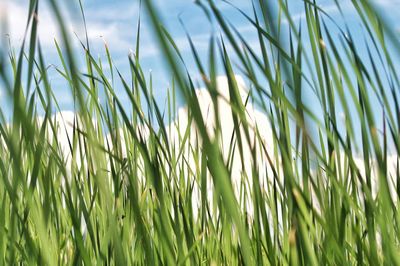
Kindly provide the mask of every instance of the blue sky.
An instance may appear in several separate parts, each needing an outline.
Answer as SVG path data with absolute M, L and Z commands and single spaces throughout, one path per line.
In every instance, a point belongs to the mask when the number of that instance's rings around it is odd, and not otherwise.
M 89 37 L 93 54 L 105 60 L 104 41 L 108 44 L 116 65 L 124 75 L 129 76 L 128 61 L 127 57 L 130 50 L 135 47 L 136 30 L 139 13 L 139 1 L 125 0 L 114 1 L 108 0 L 83 0 Z M 209 39 L 213 29 L 218 33 L 218 28 L 211 26 L 201 9 L 191 1 L 183 0 L 156 1 L 165 23 L 185 59 L 190 72 L 196 77 L 197 70 L 194 65 L 189 46 L 182 26 L 179 21 L 179 17 L 183 21 L 201 56 L 206 54 Z M 144 73 L 148 75 L 152 73 L 154 82 L 156 99 L 161 102 L 165 99 L 170 77 L 165 71 L 157 45 L 152 36 L 152 32 L 143 17 L 141 36 L 141 63 Z M 12 45 L 17 49 L 21 41 L 25 26 L 27 14 L 27 0 L 0 0 L 0 15 L 2 19 L 7 18 L 8 24 L 7 32 L 10 36 Z M 54 44 L 54 38 L 58 38 L 56 23 L 45 3 L 47 1 L 41 1 L 41 7 L 39 13 L 39 36 L 48 64 L 60 65 Z M 350 0 L 340 1 L 344 12 L 344 20 L 340 15 L 333 0 L 321 0 L 316 2 L 322 7 L 340 24 L 345 21 L 355 35 L 359 40 L 363 39 L 363 33 L 359 31 L 359 21 L 354 17 L 355 11 L 351 6 Z M 224 15 L 238 30 L 257 49 L 257 37 L 252 26 L 232 7 L 219 1 L 218 4 Z M 62 109 L 72 109 L 70 93 L 63 80 L 53 69 L 51 75 L 51 82 Z M 397 20 L 400 8 L 400 0 L 376 0 L 377 7 L 381 9 L 387 19 L 397 28 L 400 24 Z M 70 8 L 70 12 L 65 14 L 68 18 L 71 38 L 77 40 L 76 34 L 79 38 L 84 39 L 82 19 L 78 9 Z M 290 0 L 290 12 L 299 24 L 303 16 L 302 0 Z M 237 0 L 231 2 L 248 14 L 252 13 L 251 1 Z M 81 48 L 77 45 L 76 49 L 81 52 Z M 361 53 L 367 52 L 360 48 Z M 3 94 L 1 103 L 5 100 Z M 314 98 L 310 93 L 309 98 Z
M 135 46 L 137 25 L 139 12 L 139 1 L 126 1 L 87 0 L 83 1 L 89 37 L 93 54 L 105 59 L 104 41 L 106 42 L 112 54 L 115 63 L 122 73 L 128 74 L 128 62 L 127 55 Z M 175 1 L 158 1 L 158 6 L 171 33 L 185 58 L 189 59 L 189 66 L 191 66 L 189 46 L 183 28 L 180 23 L 178 17 L 183 20 L 195 43 L 200 52 L 205 51 L 211 31 L 211 27 L 199 7 L 188 1 Z M 169 77 L 163 72 L 164 67 L 160 62 L 160 53 L 147 24 L 143 18 L 141 34 L 141 64 L 145 73 L 152 73 L 155 77 L 155 86 L 159 87 L 158 93 L 160 101 L 165 96 L 164 89 L 169 81 Z M 27 1 L 17 0 L 0 0 L 0 8 L 7 17 L 8 23 L 7 33 L 10 35 L 12 47 L 18 48 L 24 32 L 27 15 Z M 46 54 L 46 59 L 48 64 L 60 65 L 54 44 L 54 38 L 58 39 L 57 28 L 55 21 L 43 0 L 39 13 L 39 38 Z M 65 15 L 69 16 L 70 38 L 77 39 L 74 34 L 83 40 L 84 36 L 82 19 L 77 8 Z M 220 5 L 226 15 L 233 18 L 232 22 L 245 32 L 247 24 L 232 8 L 226 5 Z M 66 89 L 55 93 L 59 95 L 61 105 L 67 108 L 71 100 Z M 239 0 L 234 4 L 246 11 L 250 11 L 251 6 Z M 62 86 L 62 78 L 55 74 L 52 78 L 53 84 Z M 76 50 L 81 50 L 78 44 Z

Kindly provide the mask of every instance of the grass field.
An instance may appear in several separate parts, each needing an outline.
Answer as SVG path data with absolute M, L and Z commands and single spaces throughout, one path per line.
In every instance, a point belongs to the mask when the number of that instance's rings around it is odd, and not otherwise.
M 213 1 L 195 1 L 220 32 L 210 37 L 207 57 L 200 56 L 189 32 L 187 37 L 200 81 L 189 74 L 179 48 L 163 23 L 162 12 L 150 0 L 142 2 L 141 14 L 151 26 L 166 67 L 171 73 L 171 84 L 165 104 L 155 101 L 152 79 L 143 74 L 140 57 L 140 23 L 137 28 L 136 50 L 127 59 L 131 75 L 124 76 L 114 63 L 109 47 L 105 46 L 107 61 L 102 61 L 92 54 L 88 40 L 82 41 L 79 52 L 73 44 L 57 0 L 47 0 L 56 19 L 61 38 L 54 43 L 61 63 L 56 69 L 73 96 L 75 112 L 61 112 L 48 73 L 46 52 L 41 47 L 37 33 L 39 1 L 31 0 L 25 40 L 19 50 L 0 48 L 0 87 L 12 106 L 10 120 L 0 107 L 0 265 L 128 265 L 365 265 L 400 265 L 400 237 L 398 199 L 400 195 L 399 134 L 400 121 L 398 59 L 399 35 L 375 8 L 373 0 L 348 1 L 357 13 L 363 38 L 355 37 L 346 23 L 337 23 L 314 1 L 303 0 L 304 21 L 299 25 L 287 7 L 289 1 L 278 0 L 279 8 L 271 8 L 269 1 L 253 0 L 254 14 L 240 13 L 258 37 L 258 44 L 249 43 L 231 24 Z M 129 101 L 116 94 L 116 84 L 123 88 Z M 106 97 L 105 104 L 98 101 L 100 93 Z M 185 105 L 179 107 L 177 97 L 182 97 Z

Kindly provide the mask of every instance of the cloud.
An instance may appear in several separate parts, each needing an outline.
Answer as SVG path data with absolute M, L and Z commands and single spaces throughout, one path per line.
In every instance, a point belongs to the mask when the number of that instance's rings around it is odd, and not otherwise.
M 246 119 L 249 124 L 250 141 L 245 140 L 244 134 L 232 136 L 234 129 L 230 105 L 225 100 L 229 101 L 228 84 L 227 78 L 222 76 L 217 78 L 218 102 L 217 112 L 222 116 L 219 148 L 226 164 L 231 163 L 230 176 L 236 197 L 240 202 L 241 207 L 246 206 L 247 213 L 251 219 L 254 215 L 251 194 L 247 194 L 245 200 L 240 196 L 242 189 L 252 192 L 252 183 L 246 181 L 245 176 L 250 177 L 255 166 L 258 171 L 258 180 L 263 193 L 270 189 L 269 182 L 273 182 L 272 165 L 279 172 L 282 171 L 280 160 L 273 160 L 271 165 L 267 158 L 275 153 L 274 142 L 269 118 L 263 113 L 255 109 L 250 102 L 246 107 Z M 192 154 L 202 142 L 195 125 L 191 125 L 188 119 L 188 106 L 179 109 L 176 119 L 165 128 L 170 146 L 172 150 L 172 156 L 177 156 L 174 170 L 178 172 L 183 171 L 184 182 L 190 183 L 193 190 L 191 201 L 196 218 L 201 200 L 200 196 L 202 187 L 194 180 L 194 174 L 189 173 L 190 168 L 194 173 L 198 164 L 198 158 Z M 365 162 L 361 156 L 353 155 L 353 159 L 356 167 L 349 166 L 349 159 L 342 150 L 335 157 L 337 163 L 336 175 L 350 178 L 349 169 L 358 169 L 363 180 L 371 179 L 372 187 L 372 197 L 376 199 L 379 189 L 378 163 L 372 158 L 367 162 L 371 168 L 366 172 Z M 66 166 L 70 170 L 72 160 L 70 148 L 68 143 L 75 131 L 74 122 L 79 121 L 79 117 L 72 112 L 63 112 L 53 115 L 51 119 L 55 125 L 59 151 L 66 160 Z M 215 123 L 212 98 L 206 89 L 195 89 L 199 101 L 200 109 L 206 128 L 211 138 L 215 138 L 214 131 Z M 124 158 L 128 156 L 127 144 L 125 141 L 128 136 L 126 129 L 122 128 L 108 134 L 104 140 L 104 147 L 114 153 Z M 397 201 L 396 189 L 398 172 L 399 158 L 398 154 L 392 154 L 387 157 L 387 176 L 389 183 L 389 191 L 393 201 Z M 208 175 L 206 186 L 207 202 L 211 207 L 214 203 L 213 198 L 214 188 Z M 322 178 L 322 182 L 328 180 L 322 162 L 320 170 L 311 170 L 310 178 Z M 239 91 L 244 102 L 247 94 L 247 89 L 243 80 L 240 76 L 236 76 Z M 140 182 L 146 183 L 145 173 L 141 170 L 145 167 L 142 159 L 138 156 L 138 177 Z M 146 139 L 149 135 L 149 130 L 145 125 L 137 127 L 137 132 Z M 319 213 L 319 200 L 316 192 L 311 189 L 314 205 Z M 245 160 L 241 160 L 237 144 L 231 144 L 236 142 L 242 137 L 242 150 Z M 85 164 L 87 157 L 75 156 L 78 167 Z M 182 140 L 187 131 L 188 126 L 190 130 L 186 140 Z M 361 182 L 356 182 L 359 191 L 362 191 Z M 52 132 L 48 132 L 49 142 L 53 137 Z M 117 152 L 117 146 L 113 146 L 117 141 L 121 150 Z M 266 149 L 259 149 L 261 143 Z M 240 126 L 241 133 L 245 126 Z M 110 169 L 109 162 L 105 169 Z M 169 164 L 165 165 L 168 173 Z M 117 139 L 114 134 L 120 134 Z M 283 184 L 284 180 L 277 180 Z M 363 201 L 360 195 L 359 202 Z M 252 153 L 255 148 L 254 158 Z
M 374 2 L 374 3 L 379 5 L 383 7 L 395 7 L 397 8 L 400 3 L 400 0 L 376 0 L 372 2 Z
M 89 40 L 95 44 L 103 44 L 103 39 L 110 43 L 115 49 L 128 51 L 132 42 L 128 41 L 131 37 L 128 33 L 132 32 L 133 20 L 131 24 L 129 22 L 137 11 L 137 7 L 130 7 L 122 12 L 117 8 L 110 8 L 107 6 L 101 6 L 95 9 L 89 9 L 86 15 L 87 28 Z M 0 19 L 6 21 L 7 27 L 5 32 L 11 39 L 13 45 L 18 45 L 22 43 L 25 33 L 28 14 L 28 3 L 19 1 L 5 1 L 0 4 Z M 54 47 L 54 39 L 60 39 L 58 24 L 55 19 L 50 9 L 47 5 L 41 5 L 38 17 L 38 36 L 43 47 L 47 48 Z M 64 14 L 69 35 L 76 41 L 75 33 L 82 41 L 85 37 L 84 33 L 83 22 L 80 15 L 74 17 L 70 14 Z
M 6 34 L 10 37 L 11 43 L 14 47 L 15 46 L 21 45 L 27 28 L 28 10 L 28 2 L 12 1 L 4 1 L 0 9 L 4 11 L 0 15 L 1 19 L 6 22 L 5 34 Z M 38 22 L 38 36 L 41 43 L 43 47 L 54 46 L 54 39 L 59 35 L 58 32 L 57 24 L 48 8 L 44 5 L 40 9 L 37 16 Z M 70 29 L 72 28 L 72 24 L 70 23 L 66 26 Z

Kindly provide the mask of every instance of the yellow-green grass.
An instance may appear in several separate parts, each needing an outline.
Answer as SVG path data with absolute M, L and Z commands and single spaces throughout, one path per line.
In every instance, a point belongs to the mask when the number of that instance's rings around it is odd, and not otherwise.
M 188 32 L 188 40 L 204 90 L 199 91 L 185 66 L 178 47 L 163 25 L 161 14 L 152 1 L 143 1 L 143 14 L 149 21 L 173 81 L 166 103 L 161 106 L 154 100 L 152 82 L 144 76 L 140 62 L 139 25 L 135 55 L 128 57 L 131 77 L 120 75 L 106 46 L 107 63 L 94 58 L 88 45 L 84 43 L 86 69 L 78 69 L 77 56 L 69 37 L 56 0 L 47 0 L 57 20 L 61 38 L 55 47 L 62 63 L 58 71 L 68 84 L 74 99 L 77 113 L 51 113 L 55 109 L 60 111 L 47 73 L 46 58 L 36 35 L 37 21 L 32 14 L 23 47 L 16 53 L 4 51 L 0 54 L 0 81 L 13 106 L 11 121 L 6 119 L 2 108 L 0 130 L 0 261 L 4 264 L 70 264 L 157 265 L 161 264 L 292 265 L 400 264 L 398 218 L 399 138 L 398 75 L 394 62 L 399 56 L 393 47 L 399 48 L 397 36 L 368 0 L 351 1 L 361 21 L 367 43 L 367 57 L 360 56 L 355 40 L 346 27 L 338 28 L 339 36 L 333 36 L 325 24 L 332 19 L 313 1 L 303 1 L 306 23 L 300 26 L 295 24 L 284 1 L 277 1 L 279 14 L 274 14 L 267 1 L 254 1 L 254 14 L 241 13 L 258 37 L 258 49 L 251 44 L 229 23 L 213 1 L 196 1 L 220 29 L 222 36 L 210 37 L 208 58 L 200 58 Z M 130 103 L 128 108 L 116 93 L 115 83 L 123 86 Z M 310 105 L 303 96 L 307 87 L 314 92 L 316 100 Z M 183 96 L 186 105 L 178 110 L 175 95 Z M 30 11 L 38 11 L 38 1 L 30 0 Z M 243 76 L 247 90 L 234 74 L 237 70 Z M 225 86 L 221 86 L 217 73 L 226 75 Z M 99 104 L 99 93 L 104 93 L 107 103 Z M 288 38 L 282 38 L 283 27 L 288 28 Z M 343 120 L 336 114 L 339 106 L 343 112 Z M 263 122 L 256 121 L 254 113 L 258 113 Z M 44 115 L 38 116 L 38 109 L 44 110 Z M 104 63 L 112 70 L 104 71 Z M 374 106 L 374 99 L 378 99 L 379 106 Z

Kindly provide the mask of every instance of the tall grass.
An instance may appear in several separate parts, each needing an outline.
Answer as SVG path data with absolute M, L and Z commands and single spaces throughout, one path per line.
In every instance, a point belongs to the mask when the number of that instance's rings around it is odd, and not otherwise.
M 22 46 L 17 52 L 0 50 L 0 83 L 12 106 L 11 120 L 6 118 L 4 109 L 0 109 L 0 199 L 0 264 L 74 264 L 156 265 L 160 264 L 293 265 L 400 264 L 398 199 L 400 191 L 399 182 L 399 78 L 395 62 L 399 59 L 397 35 L 369 0 L 350 1 L 362 25 L 363 41 L 356 37 L 346 24 L 336 22 L 314 1 L 303 0 L 304 21 L 300 25 L 289 12 L 288 1 L 278 1 L 274 9 L 268 1 L 251 1 L 254 13 L 248 14 L 238 9 L 257 36 L 257 44 L 250 43 L 227 19 L 213 1 L 196 2 L 222 34 L 210 38 L 207 58 L 201 58 L 188 32 L 188 40 L 197 69 L 210 96 L 214 125 L 210 127 L 195 89 L 196 82 L 189 73 L 179 49 L 163 24 L 162 15 L 152 1 L 143 1 L 142 15 L 148 19 L 173 82 L 165 105 L 158 104 L 153 95 L 152 81 L 143 74 L 140 61 L 140 22 L 137 27 L 136 52 L 128 58 L 131 76 L 124 76 L 114 64 L 109 48 L 105 46 L 107 61 L 103 63 L 92 55 L 89 40 L 82 41 L 85 69 L 78 67 L 78 55 L 69 38 L 64 18 L 57 1 L 47 0 L 57 21 L 61 39 L 54 44 L 62 64 L 56 69 L 68 85 L 74 100 L 77 115 L 70 115 L 69 124 L 61 116 L 69 113 L 53 114 L 53 110 L 60 111 L 46 66 L 46 56 L 37 37 L 39 1 L 30 0 L 27 30 Z M 247 113 L 248 105 L 256 105 L 268 119 L 271 137 L 266 140 L 260 126 L 252 124 Z M 186 104 L 185 123 L 173 123 L 178 111 L 176 96 L 182 96 Z M 245 77 L 250 92 L 245 98 L 241 97 L 235 71 Z M 226 74 L 228 97 L 222 98 L 216 73 Z M 129 100 L 129 106 L 116 94 L 115 83 L 123 87 Z M 221 141 L 226 134 L 231 135 L 228 152 L 224 152 Z M 228 99 L 229 113 L 220 114 L 218 107 Z M 231 132 L 222 126 L 227 117 L 233 122 Z M 232 170 L 232 161 L 239 165 L 239 173 Z M 365 45 L 366 53 L 360 54 L 360 41 Z M 98 101 L 100 93 L 106 96 L 105 104 Z M 311 104 L 306 97 L 312 92 Z M 334 0 L 340 11 L 342 4 Z M 178 132 L 172 139 L 171 130 Z M 40 118 L 38 110 L 45 110 Z

